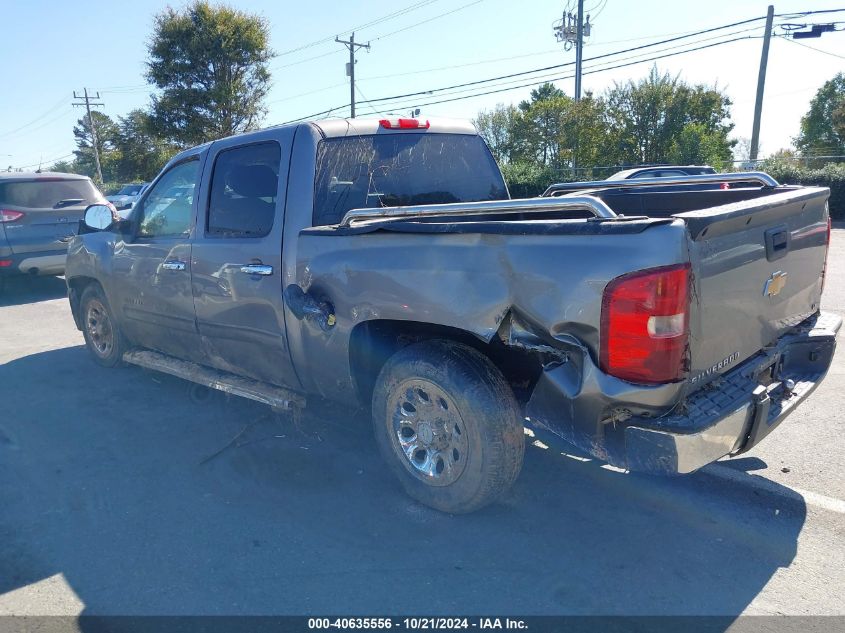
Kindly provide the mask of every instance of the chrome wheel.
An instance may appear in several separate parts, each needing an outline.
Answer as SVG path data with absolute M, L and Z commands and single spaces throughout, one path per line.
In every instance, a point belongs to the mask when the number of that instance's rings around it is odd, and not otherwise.
M 410 472 L 430 485 L 443 486 L 453 483 L 460 477 L 466 466 L 469 448 L 469 441 L 464 423 L 454 402 L 445 391 L 430 381 L 419 379 L 408 379 L 399 384 L 393 392 L 388 410 L 392 412 L 393 446 Z
M 109 315 L 104 305 L 97 298 L 93 298 L 88 302 L 85 317 L 85 325 L 89 340 L 93 349 L 98 356 L 105 358 L 110 355 L 114 347 L 114 332 Z

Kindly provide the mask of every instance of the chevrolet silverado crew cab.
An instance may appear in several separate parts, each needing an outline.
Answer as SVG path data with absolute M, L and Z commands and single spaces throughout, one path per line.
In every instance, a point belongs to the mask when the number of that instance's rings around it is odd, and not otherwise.
M 819 311 L 829 238 L 828 189 L 781 185 L 762 172 L 600 182 L 564 196 L 552 186 L 543 198 L 512 200 L 494 159 L 472 124 L 450 121 L 336 119 L 287 125 L 208 143 L 177 155 L 144 193 L 127 220 L 101 204 L 89 207 L 79 234 L 69 245 L 66 276 L 73 316 L 95 360 L 105 367 L 128 361 L 282 408 L 303 407 L 311 396 L 370 408 L 378 447 L 406 491 L 421 502 L 448 512 L 469 512 L 494 500 L 513 483 L 523 463 L 525 422 L 560 435 L 592 455 L 624 469 L 673 474 L 691 472 L 720 457 L 746 451 L 773 430 L 821 381 L 831 362 L 840 318 Z

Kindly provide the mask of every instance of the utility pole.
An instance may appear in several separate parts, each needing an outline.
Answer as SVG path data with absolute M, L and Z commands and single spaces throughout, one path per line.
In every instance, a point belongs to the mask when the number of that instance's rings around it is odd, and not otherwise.
M 767 13 L 764 38 L 759 71 L 754 114 L 749 160 L 755 162 L 758 156 L 759 137 L 764 90 L 767 67 L 768 56 L 772 31 L 772 27 L 774 12 L 774 6 L 769 4 Z
M 580 102 L 581 96 L 582 57 L 583 43 L 583 22 L 584 0 L 578 0 L 577 13 L 576 38 L 576 64 L 575 87 L 575 93 L 574 98 L 576 103 Z
M 351 118 L 355 118 L 355 53 L 357 48 L 365 48 L 369 51 L 370 47 L 370 43 L 365 44 L 355 43 L 354 38 L 354 33 L 353 31 L 348 41 L 341 40 L 337 36 L 335 41 L 345 45 L 349 51 L 349 61 L 347 64 L 347 74 L 350 78 L 350 112 Z
M 563 42 L 565 50 L 570 50 L 574 45 L 576 54 L 576 63 L 574 101 L 577 105 L 581 99 L 583 39 L 591 34 L 590 16 L 588 14 L 585 24 L 584 17 L 584 0 L 577 0 L 577 10 L 574 16 L 570 10 L 571 4 L 568 3 L 561 20 L 553 24 L 553 29 L 557 42 Z M 574 144 L 572 156 L 572 164 L 573 176 L 577 176 L 578 163 L 577 158 L 579 143 L 579 122 L 576 118 L 576 127 Z
M 103 179 L 100 160 L 97 133 L 95 123 L 91 114 L 91 106 L 104 106 L 104 103 L 100 102 L 91 103 L 91 99 L 101 99 L 98 91 L 95 96 L 90 96 L 86 88 L 84 88 L 84 93 L 81 97 L 74 91 L 72 98 L 83 101 L 71 104 L 74 106 L 83 106 L 86 108 L 88 121 L 91 131 L 93 148 L 97 173 L 100 185 L 103 183 Z

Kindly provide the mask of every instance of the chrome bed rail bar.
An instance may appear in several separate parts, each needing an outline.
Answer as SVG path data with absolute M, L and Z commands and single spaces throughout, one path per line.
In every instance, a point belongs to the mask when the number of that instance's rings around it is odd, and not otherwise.
M 400 219 L 413 220 L 417 218 L 447 216 L 499 215 L 514 213 L 533 213 L 563 211 L 588 211 L 598 218 L 614 219 L 618 216 L 604 202 L 597 198 L 586 195 L 549 198 L 534 198 L 476 202 L 386 207 L 378 208 L 362 208 L 349 210 L 340 222 L 339 227 L 350 227 L 353 223 L 385 219 Z
M 752 182 L 757 183 L 764 187 L 778 187 L 780 183 L 764 172 L 738 172 L 734 173 L 710 174 L 692 176 L 687 176 L 609 180 L 590 181 L 567 183 L 559 183 L 550 185 L 541 197 L 555 197 L 578 191 L 615 188 L 634 188 L 667 185 L 688 185 L 726 183 L 745 183 Z

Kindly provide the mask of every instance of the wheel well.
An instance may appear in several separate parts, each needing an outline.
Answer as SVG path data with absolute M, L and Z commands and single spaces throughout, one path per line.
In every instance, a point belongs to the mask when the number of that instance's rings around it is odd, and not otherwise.
M 350 356 L 350 368 L 358 397 L 364 406 L 369 406 L 377 377 L 387 360 L 398 350 L 408 345 L 427 340 L 436 339 L 462 343 L 474 348 L 489 358 L 505 377 L 521 405 L 525 401 L 542 370 L 542 359 L 538 355 L 524 349 L 506 345 L 497 336 L 488 342 L 467 331 L 452 327 L 412 321 L 390 320 L 372 320 L 357 325 L 351 333 L 349 350 Z
M 82 323 L 80 311 L 80 303 L 82 295 L 86 288 L 93 284 L 102 287 L 98 280 L 88 277 L 80 276 L 67 280 L 68 291 L 68 295 L 72 313 L 77 329 L 82 330 Z

